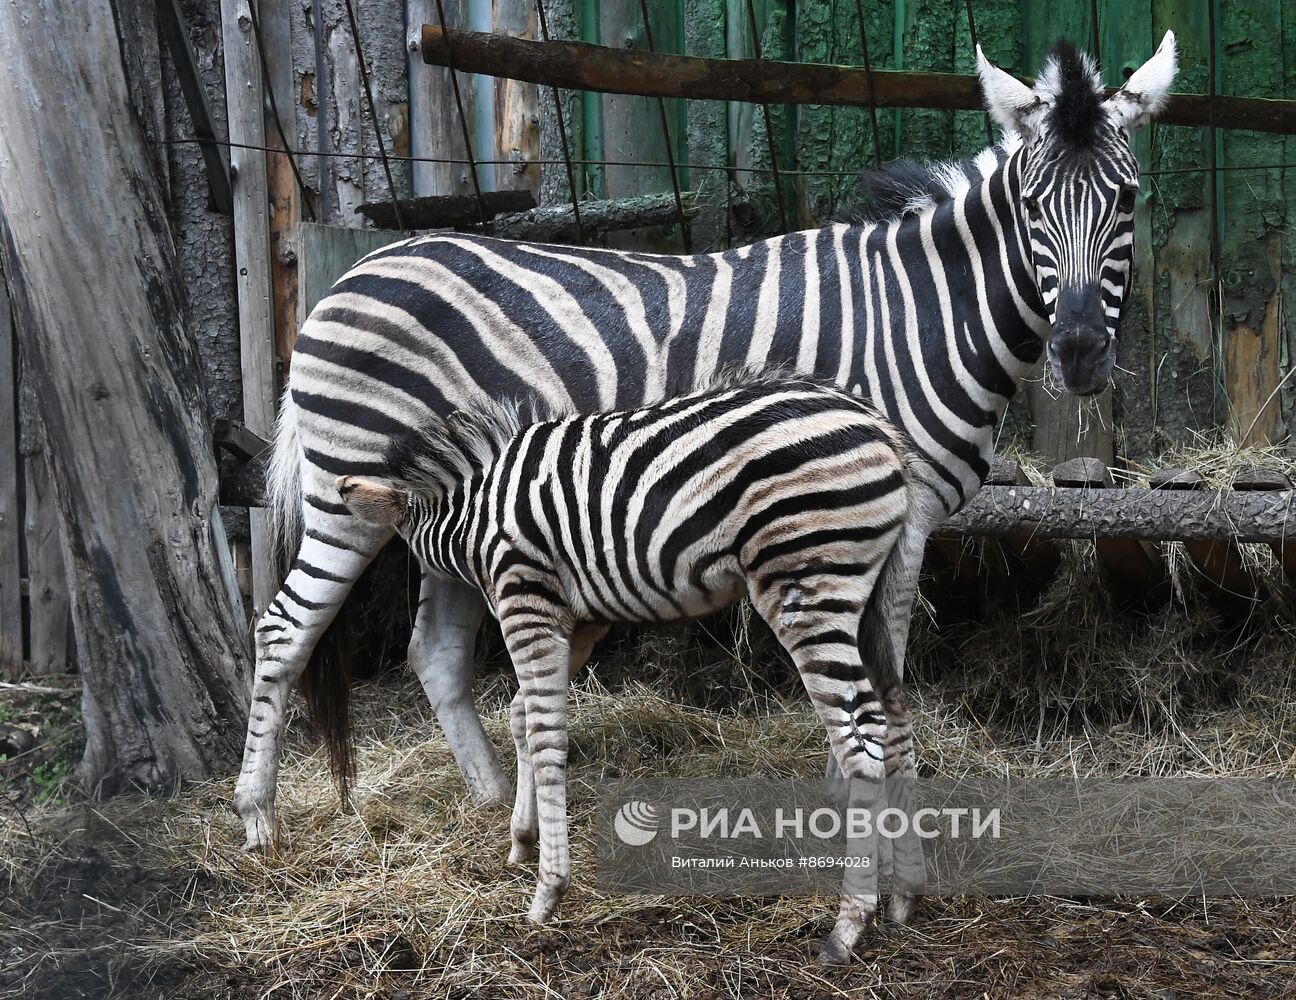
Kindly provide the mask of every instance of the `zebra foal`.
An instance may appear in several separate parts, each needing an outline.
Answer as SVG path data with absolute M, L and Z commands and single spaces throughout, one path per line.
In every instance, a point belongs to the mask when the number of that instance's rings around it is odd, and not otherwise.
M 909 515 L 904 438 L 869 406 L 847 392 L 799 379 L 722 385 L 648 407 L 520 425 L 515 411 L 496 406 L 452 414 L 394 442 L 387 459 L 392 476 L 382 480 L 343 475 L 336 484 L 345 506 L 366 523 L 393 527 L 408 541 L 426 569 L 475 588 L 498 619 L 520 683 L 510 714 L 518 764 L 510 862 L 525 862 L 539 845 L 539 878 L 529 917 L 545 922 L 558 906 L 570 876 L 565 785 L 568 683 L 610 623 L 665 621 L 706 614 L 748 597 L 795 663 L 857 804 L 874 801 L 888 771 L 913 771 L 909 718 L 900 696 L 893 644 L 873 596 Z M 837 921 L 820 957 L 843 962 L 877 907 L 872 867 L 848 870 Z M 898 877 L 892 915 L 906 918 L 921 880 Z

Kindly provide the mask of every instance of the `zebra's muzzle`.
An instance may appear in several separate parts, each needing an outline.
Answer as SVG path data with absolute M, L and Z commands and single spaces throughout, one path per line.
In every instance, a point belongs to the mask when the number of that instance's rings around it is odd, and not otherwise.
M 1096 283 L 1085 286 L 1066 288 L 1060 294 L 1052 327 L 1046 346 L 1046 355 L 1056 378 L 1069 393 L 1082 396 L 1096 395 L 1106 387 L 1115 364 L 1115 339 L 1108 330 L 1100 288 Z

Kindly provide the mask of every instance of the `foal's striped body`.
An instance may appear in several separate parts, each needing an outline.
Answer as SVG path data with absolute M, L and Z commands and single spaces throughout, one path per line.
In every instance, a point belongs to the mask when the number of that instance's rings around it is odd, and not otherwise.
M 859 781 L 852 794 L 868 799 L 884 779 L 884 758 L 912 770 L 908 717 L 899 698 L 892 644 L 871 595 L 908 518 L 906 468 L 901 437 L 871 407 L 843 391 L 803 381 L 777 381 L 715 388 L 646 408 L 550 421 L 519 428 L 498 410 L 456 415 L 397 443 L 388 461 L 396 485 L 344 476 L 337 485 L 346 505 L 366 522 L 396 526 L 428 570 L 474 586 L 498 618 L 520 681 L 512 717 L 519 767 L 511 859 L 524 860 L 539 837 L 540 877 L 530 917 L 541 922 L 554 912 L 569 879 L 565 794 L 568 681 L 609 623 L 660 621 L 705 614 L 748 596 L 795 662 L 845 776 Z M 876 907 L 876 894 L 848 881 L 838 922 L 824 949 L 828 958 L 844 959 Z

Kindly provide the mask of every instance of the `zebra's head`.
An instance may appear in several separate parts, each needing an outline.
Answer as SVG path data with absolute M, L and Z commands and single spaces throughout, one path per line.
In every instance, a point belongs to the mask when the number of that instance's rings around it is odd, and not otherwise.
M 1155 54 L 1112 97 L 1106 97 L 1095 63 L 1067 41 L 1057 43 L 1032 89 L 990 63 L 978 49 L 978 70 L 988 110 L 1007 132 L 1014 133 L 1023 141 L 1020 218 L 1028 237 L 1036 281 L 1049 323 L 1044 349 L 1055 378 L 1071 393 L 1088 396 L 1104 389 L 1115 365 L 1120 314 L 1130 280 L 1134 235 L 1134 207 L 1139 188 L 1139 169 L 1129 141 L 1132 132 L 1152 119 L 1163 107 L 1176 72 L 1176 48 L 1173 33 L 1168 31 Z

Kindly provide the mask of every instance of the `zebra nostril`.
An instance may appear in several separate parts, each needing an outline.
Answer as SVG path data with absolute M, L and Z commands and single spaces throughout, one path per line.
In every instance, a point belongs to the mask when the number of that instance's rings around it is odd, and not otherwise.
M 1055 343 L 1050 339 L 1046 344 L 1046 355 L 1047 359 L 1050 363 L 1055 365 L 1059 363 L 1059 359 Z

